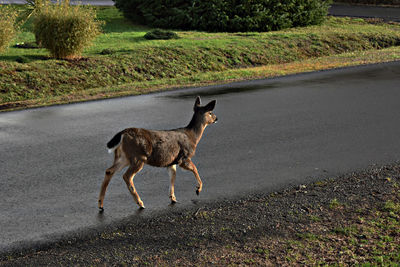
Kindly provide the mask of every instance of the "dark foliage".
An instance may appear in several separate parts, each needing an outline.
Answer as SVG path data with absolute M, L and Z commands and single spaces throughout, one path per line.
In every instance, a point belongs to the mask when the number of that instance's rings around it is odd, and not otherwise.
M 278 30 L 284 28 L 311 25 L 322 23 L 327 13 L 331 1 L 315 0 L 287 0 L 283 1 L 275 0 L 114 0 L 117 6 L 124 14 L 128 18 L 137 23 L 159 28 L 190 30 L 217 31 L 237 32 Z

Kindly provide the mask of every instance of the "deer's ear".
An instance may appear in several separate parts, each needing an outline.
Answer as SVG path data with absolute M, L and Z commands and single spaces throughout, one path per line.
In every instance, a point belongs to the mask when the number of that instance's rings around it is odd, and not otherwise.
M 196 110 L 196 109 L 200 107 L 201 101 L 200 96 L 197 96 L 195 102 L 194 107 L 195 112 Z
M 216 100 L 214 100 L 212 101 L 205 106 L 205 110 L 207 111 L 211 111 L 215 108 L 216 102 Z

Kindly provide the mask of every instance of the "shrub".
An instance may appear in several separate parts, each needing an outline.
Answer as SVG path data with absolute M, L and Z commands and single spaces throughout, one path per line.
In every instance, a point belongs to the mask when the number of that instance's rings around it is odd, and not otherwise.
M 15 24 L 17 16 L 17 12 L 7 6 L 1 6 L 0 4 L 0 52 L 7 48 L 11 41 L 15 36 L 16 32 L 16 29 Z
M 144 35 L 144 38 L 148 40 L 162 40 L 175 39 L 179 39 L 178 35 L 175 32 L 158 29 L 155 29 L 155 30 L 148 32 Z
M 104 49 L 99 53 L 102 55 L 108 55 L 115 54 L 116 52 L 116 50 L 107 48 L 105 49 Z
M 96 20 L 96 14 L 94 9 L 77 5 L 78 6 L 70 6 L 68 1 L 56 4 L 52 4 L 48 3 L 35 13 L 33 25 L 36 39 L 38 44 L 49 50 L 52 56 L 58 58 L 73 58 L 81 55 L 84 48 L 90 45 L 91 41 L 100 34 L 101 26 L 101 22 Z
M 275 0 L 114 0 L 116 7 L 120 9 L 126 17 L 137 23 L 145 24 L 150 26 L 162 28 L 190 30 L 221 31 L 236 32 L 280 30 L 284 28 L 317 24 L 321 23 L 328 12 L 330 1 L 320 0 L 287 0 L 283 1 Z

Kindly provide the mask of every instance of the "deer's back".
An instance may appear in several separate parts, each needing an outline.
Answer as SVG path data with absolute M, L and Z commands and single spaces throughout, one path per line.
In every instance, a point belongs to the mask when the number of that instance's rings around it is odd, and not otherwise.
M 175 164 L 179 164 L 186 158 L 191 158 L 194 154 L 195 150 L 195 146 L 193 142 L 186 133 L 184 129 L 180 129 L 164 131 L 151 130 L 136 128 L 130 128 L 125 130 L 124 131 L 124 139 L 122 143 L 123 145 L 123 150 L 128 158 L 132 159 L 134 158 L 139 159 L 152 166 L 163 167 L 169 166 Z

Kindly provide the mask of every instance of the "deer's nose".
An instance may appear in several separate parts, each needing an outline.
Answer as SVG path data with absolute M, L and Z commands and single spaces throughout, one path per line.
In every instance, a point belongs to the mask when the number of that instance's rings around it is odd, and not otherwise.
M 215 117 L 214 123 L 216 123 L 218 119 L 219 118 Z

